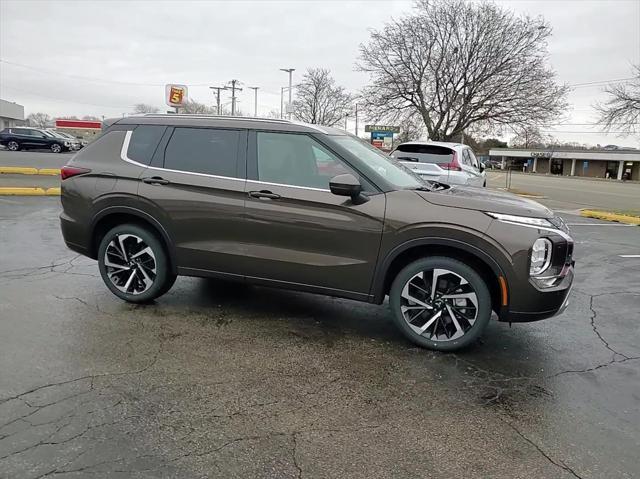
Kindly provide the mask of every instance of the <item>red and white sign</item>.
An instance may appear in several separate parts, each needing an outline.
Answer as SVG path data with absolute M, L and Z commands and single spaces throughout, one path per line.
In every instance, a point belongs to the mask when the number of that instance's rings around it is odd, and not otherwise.
M 55 124 L 56 128 L 82 129 L 91 130 L 100 130 L 102 126 L 100 121 L 77 120 L 61 119 L 56 119 Z
M 186 104 L 188 99 L 188 89 L 186 85 L 170 84 L 165 85 L 165 94 L 166 104 L 172 107 L 180 107 Z

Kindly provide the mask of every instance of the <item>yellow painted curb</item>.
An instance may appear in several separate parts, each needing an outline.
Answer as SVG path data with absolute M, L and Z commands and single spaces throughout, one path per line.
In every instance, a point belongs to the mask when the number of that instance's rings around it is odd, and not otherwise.
M 35 175 L 48 175 L 55 176 L 60 175 L 60 169 L 51 168 L 47 168 L 39 169 L 31 167 L 22 167 L 0 166 L 0 174 L 12 174 Z
M 0 195 L 19 196 L 41 196 L 45 195 L 45 191 L 43 188 L 35 187 L 0 187 Z
M 60 174 L 60 169 L 55 169 L 51 168 L 47 169 L 48 168 L 42 168 L 44 169 L 39 169 L 37 174 L 40 175 L 44 175 L 59 176 Z
M 52 187 L 45 190 L 45 195 L 52 196 L 60 196 L 61 194 L 61 188 L 59 187 Z
M 583 217 L 595 218 L 604 220 L 637 225 L 640 225 L 640 217 L 637 217 L 609 212 L 603 211 L 582 209 L 580 213 Z
M 0 167 L 0 174 L 17 174 L 34 175 L 38 175 L 38 169 L 29 167 Z

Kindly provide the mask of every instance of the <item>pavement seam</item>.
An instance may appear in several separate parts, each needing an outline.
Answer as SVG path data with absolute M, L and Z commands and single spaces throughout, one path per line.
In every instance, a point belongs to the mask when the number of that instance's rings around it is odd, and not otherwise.
M 547 459 L 547 461 L 571 474 L 578 479 L 584 479 L 574 471 L 571 467 L 567 466 L 564 462 L 560 461 L 559 462 L 550 457 L 543 449 L 532 440 L 526 436 L 512 423 L 504 419 L 499 417 L 499 420 L 508 425 L 515 433 L 532 446 L 545 458 Z

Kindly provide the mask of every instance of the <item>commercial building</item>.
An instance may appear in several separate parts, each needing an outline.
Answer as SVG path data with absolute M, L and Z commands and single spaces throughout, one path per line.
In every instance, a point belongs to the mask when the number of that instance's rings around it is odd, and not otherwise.
M 65 130 L 70 134 L 79 138 L 90 141 L 98 134 L 101 132 L 102 124 L 100 121 L 81 120 L 63 119 L 55 119 L 55 129 Z
M 640 150 L 634 149 L 568 149 L 562 148 L 554 149 L 550 148 L 532 149 L 496 148 L 489 151 L 490 159 L 500 161 L 503 169 L 507 167 L 537 173 L 543 173 L 567 176 L 577 176 L 631 180 L 640 180 Z
M 24 114 L 24 106 L 16 103 L 0 99 L 0 130 L 7 128 L 24 125 L 25 121 Z

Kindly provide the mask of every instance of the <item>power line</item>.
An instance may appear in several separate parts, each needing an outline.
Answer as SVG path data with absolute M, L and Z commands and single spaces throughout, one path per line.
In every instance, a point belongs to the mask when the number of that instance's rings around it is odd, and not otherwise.
M 594 81 L 581 83 L 571 84 L 567 85 L 571 87 L 594 86 L 598 86 L 602 84 L 618 83 L 631 81 L 637 78 L 635 77 L 630 77 L 626 78 Z

